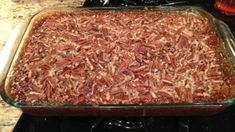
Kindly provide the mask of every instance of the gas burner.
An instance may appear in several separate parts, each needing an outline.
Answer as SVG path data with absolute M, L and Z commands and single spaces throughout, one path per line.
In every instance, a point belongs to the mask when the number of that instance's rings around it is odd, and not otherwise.
M 190 0 L 87 0 L 84 4 L 84 6 L 137 6 L 150 5 L 154 6 L 163 5 L 182 5 L 189 4 L 190 2 Z

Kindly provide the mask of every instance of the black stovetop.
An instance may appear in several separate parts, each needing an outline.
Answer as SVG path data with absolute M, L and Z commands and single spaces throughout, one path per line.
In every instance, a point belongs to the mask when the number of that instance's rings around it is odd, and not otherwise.
M 89 117 L 35 117 L 23 114 L 16 126 L 13 132 L 235 132 L 235 109 L 232 110 L 230 109 L 213 116 L 205 117 L 155 117 L 133 118 L 103 118 L 99 117 L 95 118 Z
M 83 117 L 41 117 L 31 116 L 23 114 L 14 128 L 14 132 L 223 132 L 235 132 L 235 107 L 231 107 L 226 110 L 219 113 L 215 115 L 206 117 L 159 117 L 121 118 Z M 174 0 L 109 0 L 86 0 L 83 6 L 109 6 L 146 5 L 154 5 L 165 4 L 172 1 L 176 2 L 180 2 L 185 1 L 184 5 L 194 5 L 199 6 L 205 9 L 213 15 L 227 23 L 235 37 L 235 17 L 228 17 L 220 13 L 213 8 L 213 0 Z M 156 4 L 155 1 L 159 1 Z

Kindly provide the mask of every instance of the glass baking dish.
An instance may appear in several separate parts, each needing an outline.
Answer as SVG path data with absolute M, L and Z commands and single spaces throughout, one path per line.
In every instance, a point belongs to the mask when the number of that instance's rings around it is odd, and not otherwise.
M 1 55 L 1 59 L 2 64 L 0 68 L 0 82 L 1 90 L 0 88 L 1 95 L 4 101 L 13 106 L 19 108 L 24 112 L 28 114 L 34 115 L 57 116 L 57 115 L 61 116 L 157 116 L 198 115 L 211 115 L 216 113 L 228 107 L 233 105 L 235 102 L 235 89 L 232 89 L 231 93 L 232 93 L 231 97 L 226 100 L 222 102 L 200 103 L 179 103 L 157 104 L 147 104 L 137 105 L 133 104 L 127 105 L 86 105 L 88 104 L 80 105 L 66 105 L 68 104 L 60 105 L 38 104 L 35 105 L 17 102 L 13 101 L 8 95 L 7 91 L 7 79 L 12 68 L 30 31 L 32 26 L 38 18 L 51 13 L 55 11 L 67 11 L 69 12 L 87 10 L 123 10 L 127 9 L 130 10 L 137 9 L 163 11 L 169 12 L 174 11 L 197 12 L 208 18 L 211 24 L 216 28 L 218 36 L 225 51 L 226 55 L 231 63 L 231 67 L 234 68 L 235 64 L 235 40 L 232 34 L 227 25 L 223 22 L 215 18 L 211 15 L 202 9 L 197 7 L 189 6 L 167 7 L 156 6 L 146 7 L 102 7 L 88 8 L 72 6 L 59 6 L 61 7 L 56 7 L 42 10 L 24 22 L 18 25 L 13 32 L 8 41 Z

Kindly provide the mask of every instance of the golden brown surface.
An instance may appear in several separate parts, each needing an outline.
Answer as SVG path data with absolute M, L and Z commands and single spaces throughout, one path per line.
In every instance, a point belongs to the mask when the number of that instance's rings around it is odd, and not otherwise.
M 71 4 L 82 5 L 84 1 L 85 0 L 0 0 L 0 30 L 1 28 L 0 37 L 0 52 L 7 40 L 12 30 L 16 25 L 19 21 L 22 21 L 27 17 L 34 14 L 35 12 L 44 8 L 59 4 Z M 21 111 L 7 104 L 0 98 L 0 132 L 8 132 L 12 131 L 15 125 L 21 114 Z M 0 58 L 1 60 L 1 55 Z
M 38 104 L 112 104 L 172 103 L 193 102 L 219 102 L 227 99 L 230 94 L 230 89 L 233 85 L 232 79 L 224 73 L 220 66 L 218 56 L 223 57 L 219 48 L 220 44 L 217 38 L 215 30 L 210 24 L 207 18 L 196 13 L 184 12 L 173 12 L 169 13 L 152 11 L 123 11 L 119 12 L 115 11 L 81 11 L 72 13 L 60 13 L 46 17 L 42 20 L 36 21 L 39 23 L 33 26 L 32 34 L 27 40 L 11 73 L 12 79 L 7 78 L 6 85 L 6 89 L 10 91 L 9 95 L 14 100 L 18 102 Z

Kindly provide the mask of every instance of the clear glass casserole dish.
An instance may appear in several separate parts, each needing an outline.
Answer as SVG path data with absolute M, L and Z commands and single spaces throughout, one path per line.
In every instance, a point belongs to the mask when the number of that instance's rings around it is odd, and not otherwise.
M 8 41 L 1 56 L 3 57 L 2 62 L 3 62 L 2 66 L 0 70 L 1 74 L 0 78 L 1 94 L 2 98 L 8 103 L 13 106 L 20 108 L 23 112 L 34 115 L 49 115 L 56 116 L 54 115 L 73 116 L 77 115 L 82 116 L 145 116 L 178 115 L 210 115 L 220 111 L 234 104 L 235 99 L 233 97 L 235 96 L 233 88 L 231 91 L 231 97 L 226 100 L 222 102 L 198 103 L 176 103 L 154 104 L 125 104 L 117 105 L 119 104 L 111 105 L 90 105 L 86 104 L 82 105 L 74 105 L 66 104 L 60 105 L 40 104 L 36 104 L 22 103 L 14 101 L 9 97 L 9 88 L 8 86 L 10 73 L 15 64 L 21 50 L 29 34 L 32 29 L 32 25 L 34 24 L 36 20 L 45 15 L 47 15 L 56 11 L 64 11 L 71 12 L 75 11 L 92 10 L 126 10 L 124 9 L 132 10 L 137 9 L 172 12 L 178 11 L 191 12 L 198 12 L 209 19 L 210 23 L 216 28 L 217 34 L 225 51 L 225 53 L 229 60 L 232 68 L 234 68 L 235 62 L 235 49 L 235 45 L 234 38 L 229 29 L 227 25 L 223 22 L 215 18 L 205 11 L 199 8 L 195 7 L 188 6 L 172 7 L 110 7 L 88 8 L 76 7 L 70 6 L 65 7 L 58 7 L 54 8 L 46 9 L 36 14 L 31 18 L 18 26 L 14 31 Z

